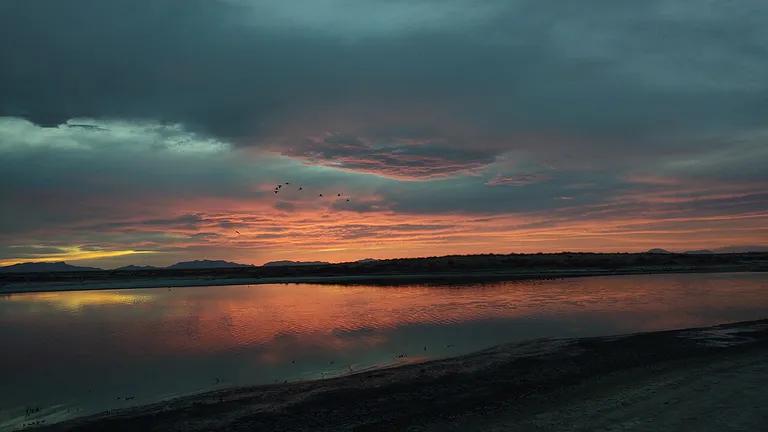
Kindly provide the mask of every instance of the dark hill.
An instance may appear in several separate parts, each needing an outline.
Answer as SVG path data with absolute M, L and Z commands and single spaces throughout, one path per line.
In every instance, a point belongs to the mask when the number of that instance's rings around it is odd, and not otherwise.
M 100 271 L 103 269 L 92 267 L 76 266 L 67 264 L 64 262 L 31 262 L 29 263 L 20 263 L 4 267 L 0 267 L 0 273 L 24 273 L 47 272 L 64 272 L 87 271 Z
M 327 262 L 317 261 L 297 261 L 283 260 L 281 261 L 274 261 L 263 264 L 264 267 L 268 267 L 291 266 L 305 266 L 324 265 L 331 264 Z
M 192 261 L 180 262 L 167 267 L 166 269 L 176 270 L 197 269 L 233 268 L 252 267 L 254 265 L 247 264 L 243 264 L 221 260 L 196 260 Z
M 654 248 L 649 250 L 648 249 L 647 253 L 654 254 L 671 254 L 674 252 L 671 252 L 665 249 L 659 248 Z
M 149 270 L 158 269 L 159 267 L 152 266 L 148 265 L 141 266 L 133 265 L 129 265 L 117 268 L 113 270 L 120 271 L 130 271 Z

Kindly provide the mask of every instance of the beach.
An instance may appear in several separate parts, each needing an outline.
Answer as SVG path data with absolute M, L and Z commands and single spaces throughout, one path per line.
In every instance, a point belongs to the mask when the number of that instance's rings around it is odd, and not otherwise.
M 112 430 L 181 431 L 226 430 L 305 431 L 486 430 L 563 431 L 592 430 L 759 430 L 768 427 L 768 395 L 764 390 L 768 384 L 768 319 L 709 327 L 604 337 L 568 339 L 541 339 L 501 346 L 458 357 L 357 373 L 330 379 L 221 390 L 130 409 L 107 412 L 46 427 L 41 430 L 80 431 Z

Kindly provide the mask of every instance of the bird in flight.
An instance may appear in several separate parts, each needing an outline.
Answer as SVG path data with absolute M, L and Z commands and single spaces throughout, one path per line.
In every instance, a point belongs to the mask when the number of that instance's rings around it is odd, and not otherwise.
M 275 194 L 279 194 L 282 190 L 282 186 L 292 184 L 289 182 L 285 182 L 280 184 L 276 185 L 273 191 Z M 301 186 L 298 186 L 296 190 L 299 191 L 303 191 L 305 187 Z M 344 196 L 344 193 L 339 192 L 336 196 L 340 198 Z M 318 197 L 323 198 L 324 194 L 319 192 Z M 346 197 L 345 198 L 345 202 L 350 202 L 350 198 Z

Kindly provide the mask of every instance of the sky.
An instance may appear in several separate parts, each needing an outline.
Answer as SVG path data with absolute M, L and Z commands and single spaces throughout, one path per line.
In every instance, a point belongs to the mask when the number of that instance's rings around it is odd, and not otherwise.
M 254 264 L 283 259 L 335 261 L 453 254 L 576 251 L 640 251 L 658 247 L 680 250 L 768 244 L 768 28 L 768 4 L 764 1 L 607 0 L 561 1 L 521 0 L 278 0 L 0 0 L 0 264 L 54 260 L 108 268 L 128 264 L 166 265 L 187 259 L 224 259 Z

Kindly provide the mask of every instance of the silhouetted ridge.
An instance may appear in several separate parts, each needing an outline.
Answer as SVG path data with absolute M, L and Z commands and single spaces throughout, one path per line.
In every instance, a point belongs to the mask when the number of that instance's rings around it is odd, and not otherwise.
M 648 249 L 647 253 L 654 254 L 671 254 L 674 252 L 671 252 L 665 249 L 659 248 L 654 248 L 649 250 Z
M 92 267 L 76 266 L 67 264 L 64 262 L 31 262 L 29 263 L 20 263 L 4 267 L 0 267 L 0 272 L 5 273 L 12 273 L 55 272 L 93 271 L 100 271 L 103 269 Z
M 222 268 L 254 267 L 250 264 L 244 264 L 219 260 L 196 260 L 192 261 L 180 262 L 166 267 L 166 269 L 199 269 Z
M 152 270 L 161 268 L 149 265 L 128 265 L 122 267 L 116 268 L 113 270 L 120 271 L 130 271 L 147 270 Z
M 263 264 L 264 267 L 268 267 L 291 266 L 303 266 L 322 265 L 326 265 L 331 263 L 320 261 L 299 261 L 283 260 L 278 261 L 273 261 Z

